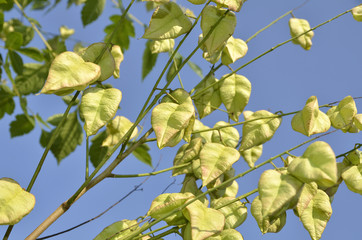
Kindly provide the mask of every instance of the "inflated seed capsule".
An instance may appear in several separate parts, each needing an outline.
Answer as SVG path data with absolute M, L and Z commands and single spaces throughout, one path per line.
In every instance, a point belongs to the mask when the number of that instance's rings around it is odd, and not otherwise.
M 308 21 L 304 19 L 295 18 L 291 18 L 289 21 L 290 33 L 293 38 L 300 35 L 309 30 L 310 30 L 310 26 Z M 314 35 L 314 31 L 310 31 L 305 34 L 299 37 L 292 40 L 293 43 L 302 46 L 305 50 L 309 50 L 310 49 L 312 45 L 312 41 L 311 40 Z
M 357 6 L 352 9 L 352 13 L 353 17 L 356 21 L 362 22 L 362 5 L 358 5 L 360 6 Z

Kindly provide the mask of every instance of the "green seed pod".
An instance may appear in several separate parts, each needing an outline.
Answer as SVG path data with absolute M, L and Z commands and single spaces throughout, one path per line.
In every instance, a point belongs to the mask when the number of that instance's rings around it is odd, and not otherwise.
M 356 21 L 362 22 L 362 5 L 358 5 L 360 6 L 357 6 L 352 9 L 352 13 L 353 17 Z
M 311 29 L 308 21 L 304 19 L 292 18 L 289 21 L 290 33 L 293 38 L 298 36 Z M 310 31 L 305 34 L 299 37 L 292 40 L 293 43 L 296 44 L 300 45 L 302 47 L 306 50 L 310 50 L 311 46 L 312 46 L 312 42 L 311 40 L 314 35 L 314 31 Z

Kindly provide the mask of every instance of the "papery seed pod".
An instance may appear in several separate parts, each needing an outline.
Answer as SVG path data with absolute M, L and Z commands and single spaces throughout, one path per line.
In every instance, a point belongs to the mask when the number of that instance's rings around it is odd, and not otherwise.
M 357 21 L 362 22 L 362 5 L 358 5 L 360 6 L 357 6 L 353 8 L 351 14 L 352 12 L 353 18 Z
M 207 1 L 205 0 L 188 0 L 189 2 L 196 5 L 203 4 Z
M 292 18 L 289 21 L 290 33 L 293 38 L 298 36 L 311 29 L 308 21 L 304 19 Z M 305 34 L 299 37 L 292 40 L 293 43 L 302 46 L 305 50 L 309 50 L 310 49 L 312 45 L 312 41 L 311 40 L 314 35 L 314 31 L 310 31 Z

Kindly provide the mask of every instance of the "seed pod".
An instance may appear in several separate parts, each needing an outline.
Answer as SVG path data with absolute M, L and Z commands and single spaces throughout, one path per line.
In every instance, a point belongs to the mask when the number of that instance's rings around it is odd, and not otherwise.
M 293 38 L 298 36 L 311 29 L 308 21 L 304 19 L 292 18 L 289 21 L 290 33 Z M 314 35 L 314 31 L 310 31 L 305 34 L 299 37 L 292 40 L 293 43 L 299 45 L 305 49 L 305 50 L 309 50 L 310 49 L 312 45 L 312 41 L 311 40 Z
M 353 17 L 356 21 L 362 22 L 362 5 L 358 5 L 360 6 L 357 6 L 352 9 L 352 13 Z

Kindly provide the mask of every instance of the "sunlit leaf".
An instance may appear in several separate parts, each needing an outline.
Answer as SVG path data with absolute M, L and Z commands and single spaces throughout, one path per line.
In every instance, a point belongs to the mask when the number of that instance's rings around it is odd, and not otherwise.
M 236 149 L 229 147 L 223 145 L 218 143 L 206 143 L 202 149 L 200 153 L 201 166 L 203 186 L 205 186 L 226 171 L 240 158 L 240 154 Z
M 87 48 L 83 51 L 78 54 L 83 58 L 85 62 L 90 62 L 95 63 L 100 66 L 101 70 L 101 74 L 97 81 L 103 81 L 111 77 L 116 69 L 115 61 L 111 53 L 111 52 L 105 43 L 94 43 Z M 99 57 L 102 52 L 103 54 L 102 56 L 99 60 Z M 96 63 L 97 59 L 99 61 Z
M 0 225 L 13 225 L 17 223 L 24 217 L 31 212 L 34 207 L 35 203 L 35 197 L 30 193 L 24 190 L 15 180 L 8 178 L 0 178 Z
M 334 153 L 331 147 L 327 143 L 320 141 L 318 141 L 311 144 L 306 150 L 301 157 L 294 158 L 292 162 L 288 165 L 288 172 L 302 181 L 306 183 L 315 182 L 321 187 L 330 187 L 336 184 L 338 179 L 337 173 L 337 169 L 336 158 Z
M 269 217 L 273 217 L 278 216 L 284 212 L 285 210 L 289 208 L 292 201 L 297 195 L 299 190 L 303 186 L 303 182 L 302 182 L 285 171 L 281 172 L 276 170 L 265 170 L 260 177 L 258 185 L 259 197 L 262 204 L 262 214 L 264 218 Z
M 150 45 L 151 53 L 154 54 L 158 53 L 167 52 L 171 51 L 174 47 L 175 42 L 174 39 L 166 39 L 162 40 L 158 40 L 152 41 Z
M 340 129 L 344 132 L 351 131 L 353 128 L 353 122 L 354 118 L 357 113 L 357 110 L 356 105 L 354 100 L 351 96 L 347 96 L 336 106 L 333 107 L 328 110 L 327 114 L 331 121 L 333 127 L 339 129 Z
M 152 112 L 151 119 L 151 123 L 156 135 L 158 147 L 161 149 L 167 146 L 173 147 L 180 142 L 184 134 L 184 130 L 188 127 L 190 120 L 194 115 L 195 110 L 192 104 L 191 98 L 184 89 L 179 91 L 174 91 L 173 98 L 179 103 L 171 103 L 174 100 L 169 97 L 163 99 L 163 102 L 155 107 Z
M 158 54 L 156 53 L 152 53 L 151 46 L 151 41 L 147 41 L 146 44 L 145 49 L 143 53 L 142 68 L 142 79 L 144 79 L 151 71 L 155 65 L 157 60 Z
M 357 166 L 352 166 L 348 168 L 342 173 L 342 177 L 348 188 L 349 189 L 354 192 L 359 193 L 361 196 L 362 194 L 362 163 Z
M 111 53 L 114 59 L 115 63 L 115 69 L 113 75 L 115 78 L 119 78 L 121 76 L 119 75 L 120 69 L 120 65 L 122 62 L 124 58 L 121 48 L 117 45 L 113 45 L 111 51 Z
M 105 5 L 106 0 L 86 0 L 81 12 L 83 26 L 85 26 L 96 20 L 102 13 Z
M 141 37 L 148 39 L 160 40 L 162 39 L 175 38 L 181 35 L 187 33 L 191 29 L 192 25 L 191 21 L 185 16 L 182 10 L 176 3 L 172 2 L 168 2 L 161 5 L 157 8 L 153 14 L 149 25 L 146 29 L 144 35 Z
M 332 210 L 330 202 L 329 197 L 325 192 L 317 188 L 317 185 L 312 183 L 313 184 L 305 184 L 301 192 L 296 208 L 301 221 L 313 240 L 319 240 L 332 214 Z
M 291 123 L 294 130 L 303 134 L 307 136 L 310 136 L 314 134 L 326 132 L 330 127 L 331 123 L 327 115 L 321 111 L 319 109 L 318 101 L 316 97 L 312 95 L 307 101 L 302 111 L 298 112 L 293 118 Z
M 107 124 L 107 130 L 106 128 L 107 138 L 103 141 L 102 146 L 114 147 L 113 146 L 115 145 L 123 138 L 128 131 L 133 125 L 133 124 L 130 120 L 125 117 L 121 116 L 116 116 L 112 121 Z M 135 137 L 137 135 L 138 131 L 137 126 L 133 131 L 130 137 L 130 139 Z
M 195 90 L 195 94 L 196 94 L 212 84 L 214 84 L 214 86 L 209 88 L 201 94 L 194 98 L 194 102 L 198 112 L 200 119 L 210 114 L 211 113 L 221 105 L 220 91 L 219 90 L 218 84 L 215 84 L 217 81 L 219 81 L 212 75 L 208 75 L 210 76 L 205 77 L 201 82 L 196 85 Z
M 188 205 L 183 212 L 186 218 L 190 221 L 191 225 L 191 235 L 193 240 L 201 240 L 218 233 L 222 231 L 224 226 L 225 218 L 223 214 L 219 211 L 211 208 L 207 208 L 205 205 L 198 200 Z
M 308 21 L 304 19 L 294 18 L 295 17 L 291 18 L 290 17 L 289 23 L 290 33 L 292 38 L 296 37 L 311 29 Z M 312 45 L 312 41 L 311 40 L 314 35 L 314 31 L 309 31 L 309 32 L 297 38 L 292 40 L 293 43 L 299 45 L 304 49 L 309 51 Z
M 224 214 L 225 218 L 225 224 L 224 228 L 227 229 L 233 229 L 239 226 L 246 220 L 247 216 L 247 208 L 239 201 L 237 201 L 220 208 L 219 207 L 235 199 L 236 198 L 230 197 L 224 197 L 226 198 L 221 198 L 217 199 L 212 202 L 211 207 L 217 209 Z
M 228 39 L 234 32 L 236 25 L 236 15 L 232 12 L 228 12 L 224 9 L 220 9 L 216 7 L 208 5 L 203 9 L 201 17 L 201 27 L 203 36 L 206 36 L 211 29 L 218 21 L 221 17 L 225 15 L 225 16 L 221 21 L 215 28 L 208 38 L 204 43 L 206 47 L 207 52 L 211 55 L 221 50 L 224 45 Z
M 139 226 L 136 220 L 130 220 L 124 219 L 124 220 L 116 222 L 103 229 L 93 240 L 119 240 L 123 237 L 138 229 L 140 227 Z
M 255 146 L 246 150 L 240 152 L 241 155 L 249 166 L 251 168 L 253 168 L 255 164 L 255 162 L 259 159 L 262 154 L 263 146 L 262 144 Z
M 10 124 L 10 131 L 11 137 L 14 137 L 23 135 L 27 133 L 28 133 L 34 129 L 35 125 L 34 117 L 27 116 L 24 114 L 19 114 L 21 115 L 16 115 L 16 120 L 12 121 Z
M 225 145 L 226 146 L 234 148 L 236 147 L 239 141 L 240 135 L 239 137 L 239 133 L 237 129 L 233 127 L 225 127 L 218 130 L 214 130 L 212 134 L 212 142 L 216 143 L 220 143 Z M 213 128 L 217 128 L 222 126 L 226 126 L 230 125 L 229 123 L 222 121 L 220 121 L 216 123 Z
M 249 116 L 245 118 L 247 121 L 260 118 L 259 120 L 252 121 L 248 122 L 243 125 L 242 134 L 242 139 L 239 151 L 244 151 L 248 149 L 258 145 L 263 144 L 271 139 L 281 124 L 282 118 L 278 118 L 277 115 L 271 113 L 265 110 L 261 110 L 253 113 Z
M 233 63 L 239 59 L 245 56 L 248 50 L 248 46 L 247 45 L 242 39 L 234 38 L 230 36 L 222 52 L 221 60 L 224 65 L 229 65 Z
M 245 77 L 237 74 L 234 74 L 226 78 L 225 77 L 226 75 L 221 79 L 219 84 L 220 88 L 220 95 L 222 102 L 225 106 L 228 112 L 229 116 L 233 121 L 238 122 L 238 118 L 248 103 L 250 97 L 251 91 L 251 84 L 249 80 Z
M 162 218 L 164 215 L 176 209 L 182 205 L 188 200 L 194 198 L 194 195 L 188 192 L 186 193 L 168 193 L 162 194 L 157 197 L 152 201 L 151 206 L 147 214 L 147 215 L 152 217 L 156 219 Z M 179 212 L 168 217 L 164 219 L 169 225 L 176 225 L 185 223 L 185 219 L 181 211 L 179 211 Z
M 99 66 L 95 64 L 90 62 L 86 62 L 78 55 L 72 52 L 64 52 L 56 57 L 50 67 L 49 74 L 45 84 L 42 89 L 41 93 L 49 94 L 56 93 L 54 94 L 67 92 L 75 90 L 84 90 L 87 86 L 95 81 L 99 78 L 101 74 L 101 70 Z
M 250 208 L 251 212 L 251 213 L 257 222 L 258 225 L 260 229 L 263 234 L 268 233 L 276 233 L 280 231 L 284 226 L 286 222 L 286 212 L 284 212 L 278 216 L 273 216 L 272 218 L 268 217 L 264 217 L 262 213 L 262 203 L 258 195 L 253 201 Z
M 105 89 L 97 87 L 92 87 L 84 91 L 81 102 L 80 109 L 80 113 L 85 121 L 84 128 L 88 137 L 89 136 L 96 134 L 98 130 L 114 117 L 117 111 L 122 98 L 122 94 L 121 91 L 115 88 L 109 88 Z
M 239 12 L 243 4 L 246 0 L 211 0 L 214 2 L 218 4 L 218 6 L 227 8 L 233 11 Z

